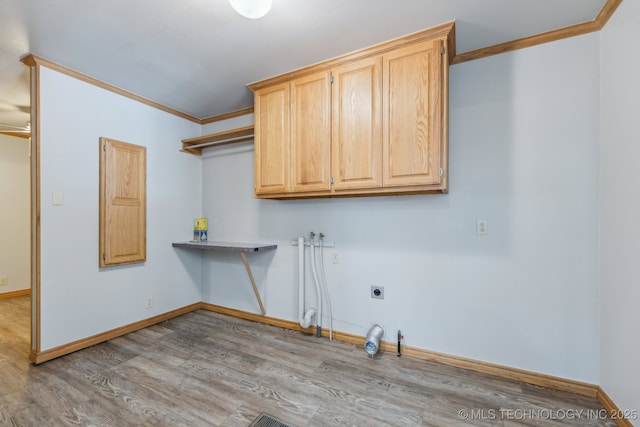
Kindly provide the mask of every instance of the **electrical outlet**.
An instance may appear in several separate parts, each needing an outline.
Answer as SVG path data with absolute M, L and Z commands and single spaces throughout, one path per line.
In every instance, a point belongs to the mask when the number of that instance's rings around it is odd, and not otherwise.
M 378 286 L 372 285 L 371 288 L 371 298 L 382 299 L 384 299 L 384 287 L 382 286 Z
M 6 277 L 0 277 L 0 286 L 4 286 L 8 285 L 8 278 Z
M 340 258 L 338 252 L 334 251 L 331 255 L 331 259 L 333 264 L 339 264 L 340 262 Z
M 478 235 L 488 235 L 488 220 L 484 219 L 478 219 L 476 222 L 476 231 Z
M 152 297 L 147 297 L 145 305 L 145 308 L 148 309 L 152 307 L 153 305 L 153 301 Z

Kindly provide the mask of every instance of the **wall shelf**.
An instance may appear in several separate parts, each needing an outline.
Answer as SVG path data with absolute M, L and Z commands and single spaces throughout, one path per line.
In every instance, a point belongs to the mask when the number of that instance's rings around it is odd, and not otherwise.
M 201 156 L 203 148 L 211 147 L 243 142 L 253 140 L 254 134 L 254 125 L 243 127 L 206 135 L 185 139 L 182 140 L 182 149 L 179 151 L 195 155 Z
M 254 253 L 267 251 L 276 249 L 277 245 L 273 244 L 233 243 L 227 242 L 205 241 L 191 241 L 187 242 L 176 242 L 172 243 L 172 247 L 208 251 L 239 252 L 250 280 L 263 317 L 266 313 L 250 267 L 245 253 Z
M 213 250 L 231 252 L 244 252 L 242 253 L 251 252 L 260 252 L 277 249 L 277 244 L 236 243 L 211 241 L 189 241 L 187 242 L 176 242 L 172 243 L 173 247 L 202 250 Z

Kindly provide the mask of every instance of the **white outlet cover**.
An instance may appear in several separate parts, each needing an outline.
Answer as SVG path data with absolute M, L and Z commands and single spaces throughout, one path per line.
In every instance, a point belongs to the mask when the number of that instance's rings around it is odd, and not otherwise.
M 476 233 L 479 235 L 488 235 L 488 220 L 484 219 L 478 219 L 476 222 Z
M 59 206 L 64 205 L 64 193 L 60 192 L 53 192 L 52 197 L 52 201 L 53 205 Z

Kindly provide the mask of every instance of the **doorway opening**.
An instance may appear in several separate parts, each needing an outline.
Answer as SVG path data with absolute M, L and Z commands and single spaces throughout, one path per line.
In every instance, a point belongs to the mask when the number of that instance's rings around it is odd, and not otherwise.
M 33 286 L 32 262 L 34 206 L 33 201 L 32 174 L 34 166 L 31 141 L 31 69 L 17 62 L 14 77 L 0 82 L 0 151 L 0 345 L 0 357 L 23 362 L 28 360 L 32 347 L 33 312 L 32 308 Z
M 0 199 L 2 203 L 0 214 L 0 335 L 2 357 L 28 359 L 31 346 L 31 194 L 31 179 L 30 140 L 19 135 L 0 134 Z

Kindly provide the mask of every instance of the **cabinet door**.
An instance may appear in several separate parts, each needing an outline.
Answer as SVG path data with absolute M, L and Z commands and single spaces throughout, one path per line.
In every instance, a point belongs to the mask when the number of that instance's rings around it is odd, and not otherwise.
M 383 186 L 437 185 L 442 181 L 440 175 L 443 135 L 442 113 L 443 103 L 443 58 L 440 51 L 441 39 L 419 43 L 385 54 L 383 58 L 383 74 L 384 78 L 383 91 Z
M 291 156 L 292 168 L 291 173 L 292 191 L 297 192 L 330 190 L 331 138 L 330 107 L 330 73 L 326 71 L 317 73 L 291 81 Z
M 289 148 L 290 136 L 289 109 L 290 93 L 289 82 L 258 90 L 255 94 L 254 109 L 255 124 L 254 135 L 254 166 L 255 194 L 262 194 L 283 193 L 287 191 L 289 186 L 289 173 L 290 155 Z
M 380 187 L 382 182 L 382 130 L 381 121 L 382 57 L 378 56 L 340 66 L 333 70 L 332 99 L 332 172 L 335 190 Z

